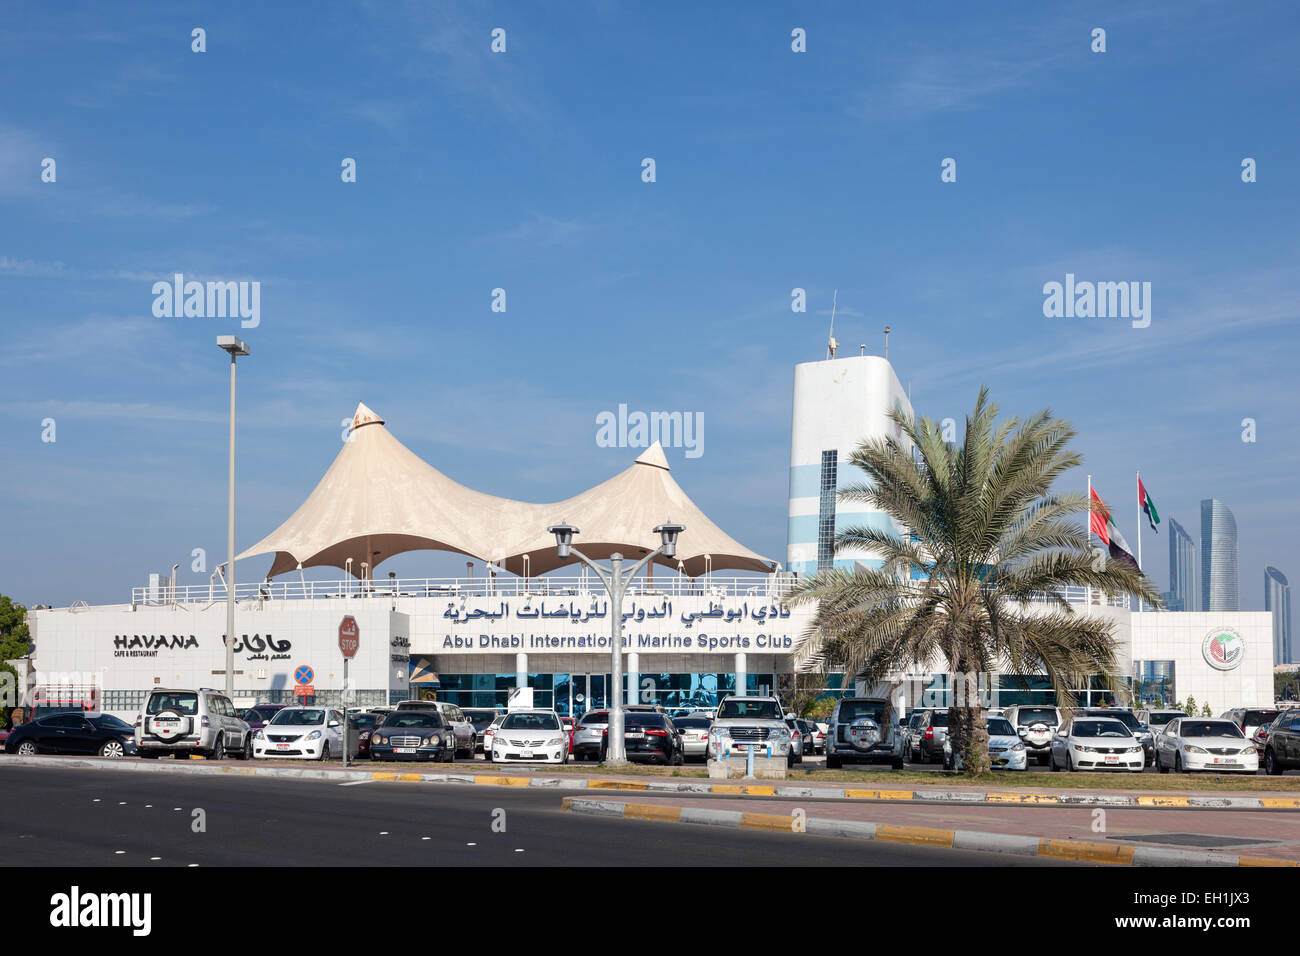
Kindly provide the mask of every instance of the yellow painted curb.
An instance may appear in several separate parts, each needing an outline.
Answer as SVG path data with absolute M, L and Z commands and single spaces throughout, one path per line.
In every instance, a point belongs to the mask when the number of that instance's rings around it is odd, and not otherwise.
M 631 781 L 587 780 L 587 789 L 620 790 L 643 791 L 648 789 L 647 784 Z
M 1300 809 L 1300 798 L 1270 798 L 1260 797 L 1261 807 L 1269 808 Z
M 1168 797 L 1162 796 L 1151 796 L 1138 796 L 1137 801 L 1137 806 L 1154 807 L 1190 807 L 1191 803 L 1189 797 L 1182 797 L 1172 796 Z
M 652 805 L 626 804 L 624 810 L 624 817 L 675 822 L 680 818 L 681 808 L 664 805 Z
M 987 793 L 985 797 L 987 803 L 1006 804 L 1059 805 L 1060 799 L 1059 795 L 1040 794 L 993 793 Z
M 712 784 L 709 792 L 716 794 L 741 795 L 753 795 L 776 796 L 776 790 L 775 786 L 753 785 L 719 784 Z
M 1295 867 L 1300 866 L 1297 862 L 1284 860 L 1275 858 L 1271 858 L 1248 856 L 1238 856 L 1238 866 L 1255 867 Z
M 1111 845 L 1082 841 L 1042 839 L 1039 844 L 1038 855 L 1055 858 L 1126 865 L 1131 865 L 1136 847 L 1117 844 Z
M 480 785 L 491 785 L 517 787 L 528 787 L 530 784 L 530 778 L 519 778 L 500 776 L 475 776 L 474 783 Z
M 845 789 L 844 794 L 845 798 L 850 799 L 877 800 L 912 800 L 915 795 L 915 791 L 885 790 Z
M 944 847 L 952 847 L 955 837 L 955 831 L 934 828 L 888 825 L 879 825 L 876 830 L 875 839 L 880 840 Z
M 792 823 L 792 817 L 770 814 L 765 814 L 746 812 L 742 812 L 740 825 L 741 827 L 775 831 L 793 832 Z
M 391 772 L 371 772 L 370 779 L 374 781 L 391 781 L 396 780 L 398 774 Z

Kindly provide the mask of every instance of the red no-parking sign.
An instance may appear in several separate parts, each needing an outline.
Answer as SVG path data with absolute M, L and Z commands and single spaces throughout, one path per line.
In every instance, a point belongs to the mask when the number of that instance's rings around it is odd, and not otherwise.
M 338 631 L 338 643 L 340 650 L 345 658 L 349 659 L 354 657 L 359 647 L 359 627 L 353 615 L 347 615 L 341 621 Z

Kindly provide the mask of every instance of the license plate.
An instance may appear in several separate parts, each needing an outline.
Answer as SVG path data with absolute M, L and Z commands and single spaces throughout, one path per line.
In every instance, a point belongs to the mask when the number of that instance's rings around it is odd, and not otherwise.
M 637 731 L 630 731 L 625 734 L 626 737 L 633 738 L 642 738 L 645 736 L 643 732 Z
M 405 754 L 412 754 L 416 753 L 416 748 L 394 748 L 394 753 Z
M 290 749 L 290 744 L 286 743 L 276 743 L 276 749 L 285 750 Z
M 1114 755 L 1106 755 L 1105 758 L 1106 762 L 1119 762 L 1119 757 Z
M 533 757 L 533 750 L 523 750 L 521 756 L 526 759 Z

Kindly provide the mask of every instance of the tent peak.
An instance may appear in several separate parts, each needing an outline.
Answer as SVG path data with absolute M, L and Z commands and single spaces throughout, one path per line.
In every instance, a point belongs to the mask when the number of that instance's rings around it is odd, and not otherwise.
M 635 459 L 635 463 L 653 466 L 666 470 L 670 470 L 669 464 L 663 451 L 660 442 L 656 440 L 642 455 Z
M 367 406 L 363 402 L 359 402 L 351 423 L 350 429 L 354 430 L 365 425 L 372 424 L 385 424 L 385 420 L 380 417 Z

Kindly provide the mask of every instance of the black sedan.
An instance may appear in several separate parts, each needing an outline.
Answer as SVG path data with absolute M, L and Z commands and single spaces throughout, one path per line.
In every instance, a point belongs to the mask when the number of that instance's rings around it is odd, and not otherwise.
M 13 729 L 5 742 L 5 751 L 10 754 L 33 755 L 40 753 L 59 754 L 96 755 L 107 757 L 119 757 L 135 753 L 133 727 L 118 718 L 108 714 L 88 715 L 79 712 L 44 715 Z
M 376 761 L 397 760 L 454 762 L 456 746 L 454 729 L 446 723 L 441 712 L 437 710 L 410 710 L 393 712 L 371 732 L 369 750 L 371 759 Z
M 627 760 L 634 762 L 649 762 L 677 765 L 684 763 L 683 744 L 675 725 L 664 713 L 624 712 L 624 737 Z

